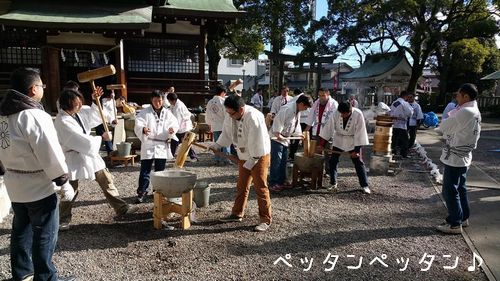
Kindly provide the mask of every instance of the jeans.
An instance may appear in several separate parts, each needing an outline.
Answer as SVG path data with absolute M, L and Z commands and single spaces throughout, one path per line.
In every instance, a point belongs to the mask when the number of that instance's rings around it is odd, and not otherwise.
M 445 164 L 444 169 L 442 191 L 442 195 L 445 201 L 448 210 L 448 214 L 446 221 L 452 226 L 456 226 L 461 225 L 461 223 L 469 218 L 470 212 L 466 186 L 466 174 L 469 167 L 453 167 Z
M 271 164 L 269 178 L 269 186 L 278 185 L 284 184 L 286 177 L 286 164 L 288 156 L 288 147 L 276 141 L 272 140 L 271 143 Z
M 34 275 L 34 280 L 48 280 L 52 281 L 57 280 L 57 272 L 52 260 L 58 236 L 59 221 L 58 200 L 56 194 L 53 194 L 36 202 L 20 203 L 12 202 L 12 207 L 14 214 L 12 225 L 11 243 L 10 254 L 13 280 L 21 280 L 30 275 Z
M 400 150 L 400 155 L 403 157 L 407 157 L 408 147 L 408 133 L 406 129 L 394 128 L 393 131 L 392 142 L 391 147 L 394 152 L 398 146 Z
M 289 158 L 293 160 L 295 155 L 299 147 L 300 140 L 292 140 L 290 141 L 289 150 Z M 307 125 L 306 123 L 300 123 L 301 128 L 302 132 L 304 132 Z
M 150 173 L 152 168 L 153 162 L 154 160 L 155 171 L 161 171 L 165 170 L 166 163 L 166 159 L 143 159 L 145 160 L 141 160 L 141 167 L 139 177 L 139 181 L 137 190 L 137 194 L 140 196 L 145 194 L 146 193 L 149 186 L 150 180 Z
M 222 132 L 223 131 L 214 131 L 213 134 L 213 141 L 216 142 L 220 136 Z M 216 155 L 215 154 L 215 158 L 216 162 L 230 162 L 230 161 L 220 156 Z M 225 154 L 229 155 L 230 152 L 229 147 L 223 147 L 219 150 Z
M 106 151 L 109 153 L 109 152 L 113 151 L 113 145 L 112 141 L 104 141 L 103 139 L 103 142 L 105 146 Z M 96 135 L 101 136 L 105 132 L 103 123 L 101 124 L 95 128 L 96 132 Z M 111 131 L 111 126 L 110 129 Z
M 352 161 L 355 167 L 356 173 L 358 177 L 359 183 L 361 187 L 368 187 L 368 182 L 367 175 L 365 165 L 362 159 L 361 149 L 358 158 L 351 158 Z M 332 153 L 330 160 L 330 182 L 332 185 L 337 183 L 337 169 L 339 161 L 340 155 L 336 153 Z M 332 149 L 334 151 L 343 152 L 342 150 L 334 146 Z
M 243 167 L 245 161 L 241 160 L 238 161 L 238 168 L 239 172 L 237 185 L 235 202 L 232 209 L 232 214 L 243 218 L 248 201 L 249 193 L 251 183 L 253 182 L 254 189 L 256 194 L 259 212 L 260 222 L 263 223 L 271 223 L 272 219 L 272 210 L 269 190 L 266 184 L 270 158 L 269 154 L 260 158 L 251 171 Z
M 176 155 L 176 151 L 179 144 L 180 143 L 182 143 L 182 141 L 186 133 L 178 133 L 176 135 L 179 140 L 180 141 L 173 140 L 172 138 L 170 147 L 171 149 L 172 155 Z M 191 146 L 188 153 L 190 159 L 198 158 L 195 152 Z

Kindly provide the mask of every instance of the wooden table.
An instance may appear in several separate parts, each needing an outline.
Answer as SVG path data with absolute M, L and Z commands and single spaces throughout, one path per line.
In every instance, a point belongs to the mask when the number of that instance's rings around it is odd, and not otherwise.
M 138 156 L 134 154 L 133 155 L 123 156 L 125 157 L 117 156 L 112 156 L 110 157 L 111 163 L 111 165 L 114 165 L 114 162 L 117 161 L 122 163 L 126 166 L 128 166 L 129 161 L 133 167 L 134 163 L 135 165 L 135 158 Z

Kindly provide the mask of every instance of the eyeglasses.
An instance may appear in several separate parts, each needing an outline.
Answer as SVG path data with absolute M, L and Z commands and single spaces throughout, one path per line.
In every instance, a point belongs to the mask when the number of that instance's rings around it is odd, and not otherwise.
M 42 87 L 40 88 L 45 89 L 46 88 L 46 84 L 39 84 L 41 85 L 36 84 L 32 87 Z

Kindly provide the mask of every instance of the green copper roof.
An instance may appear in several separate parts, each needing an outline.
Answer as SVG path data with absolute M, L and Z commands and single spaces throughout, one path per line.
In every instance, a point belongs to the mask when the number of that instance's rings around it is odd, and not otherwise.
M 99 2 L 90 0 L 88 1 L 45 1 L 19 0 L 13 2 L 8 13 L 0 15 L 0 23 L 12 24 L 18 22 L 29 26 L 31 22 L 34 27 L 54 27 L 61 26 L 61 28 L 78 26 L 83 27 L 93 28 L 97 26 L 111 28 L 147 28 L 151 22 L 152 12 L 152 7 L 139 4 L 134 4 L 129 1 L 124 1 L 120 3 Z
M 486 76 L 480 79 L 483 80 L 496 80 L 500 79 L 500 70 L 498 71 L 497 71 Z
M 385 53 L 381 54 L 367 55 L 364 63 L 357 69 L 352 72 L 347 74 L 340 77 L 342 79 L 359 79 L 376 77 L 385 73 L 391 70 L 398 65 L 401 61 L 406 59 L 404 52 L 394 52 L 390 53 Z
M 215 12 L 236 12 L 238 11 L 233 4 L 232 0 L 168 0 L 168 5 L 161 6 L 164 8 L 182 9 L 189 10 L 210 11 Z

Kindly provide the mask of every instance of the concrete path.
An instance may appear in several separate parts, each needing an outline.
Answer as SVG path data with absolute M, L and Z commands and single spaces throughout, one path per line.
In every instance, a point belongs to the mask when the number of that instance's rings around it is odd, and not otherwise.
M 467 180 L 468 192 L 471 210 L 470 226 L 465 229 L 464 237 L 475 252 L 476 250 L 484 260 L 486 266 L 485 271 L 491 280 L 500 280 L 500 184 L 478 167 L 473 164 L 469 170 Z M 441 153 L 441 142 L 439 134 L 433 130 L 419 130 L 417 139 L 420 144 L 425 147 L 428 156 L 434 163 L 440 167 L 440 171 L 443 171 L 442 163 L 439 160 Z M 488 125 L 483 123 L 483 127 Z M 441 185 L 438 189 L 441 190 Z

